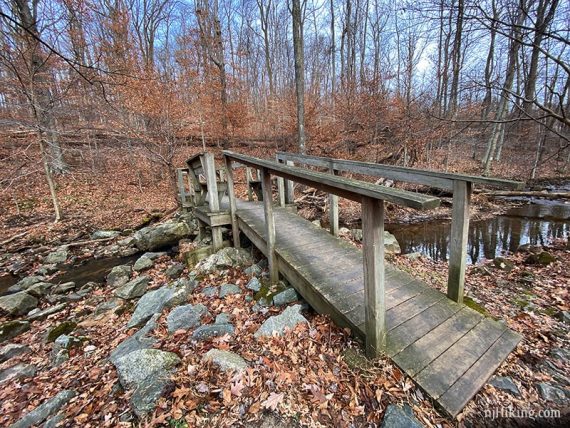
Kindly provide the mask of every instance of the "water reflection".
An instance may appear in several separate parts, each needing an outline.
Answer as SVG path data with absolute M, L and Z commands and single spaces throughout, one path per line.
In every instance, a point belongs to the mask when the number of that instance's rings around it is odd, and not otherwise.
M 491 259 L 506 252 L 513 252 L 521 245 L 529 243 L 533 245 L 545 245 L 554 238 L 564 238 L 570 234 L 570 205 L 552 204 L 531 204 L 512 209 L 505 214 L 485 221 L 472 222 L 470 226 L 467 258 L 469 263 L 476 263 L 485 258 Z M 387 225 L 386 229 L 395 235 L 400 244 L 403 253 L 419 252 L 435 260 L 447 260 L 449 253 L 449 246 L 450 222 L 432 222 L 415 225 Z

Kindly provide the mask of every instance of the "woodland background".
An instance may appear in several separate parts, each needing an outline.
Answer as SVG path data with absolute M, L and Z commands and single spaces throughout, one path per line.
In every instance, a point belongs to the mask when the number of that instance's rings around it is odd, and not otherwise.
M 413 166 L 524 178 L 567 174 L 570 162 L 570 63 L 570 2 L 555 0 L 437 0 L 409 1 L 375 0 L 188 0 L 0 0 L 0 214 L 20 214 L 28 208 L 51 205 L 59 219 L 67 196 L 88 184 L 107 182 L 111 188 L 129 184 L 134 192 L 150 188 L 158 189 L 157 200 L 170 191 L 175 169 L 188 154 L 207 147 L 215 149 L 231 147 L 269 158 L 275 149 L 289 150 Z

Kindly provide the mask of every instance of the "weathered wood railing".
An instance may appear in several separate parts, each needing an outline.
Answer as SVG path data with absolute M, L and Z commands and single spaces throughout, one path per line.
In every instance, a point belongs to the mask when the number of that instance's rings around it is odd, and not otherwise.
M 453 195 L 452 208 L 452 215 L 447 294 L 449 298 L 459 303 L 463 302 L 468 236 L 470 200 L 474 183 L 494 187 L 514 189 L 522 189 L 523 183 L 515 181 L 462 174 L 449 173 L 405 167 L 401 167 L 356 161 L 321 157 L 283 152 L 278 152 L 276 156 L 278 162 L 292 164 L 308 165 L 327 169 L 332 174 L 346 172 L 419 184 L 452 191 Z M 338 196 L 330 194 L 330 213 L 331 233 L 338 235 Z
M 259 169 L 262 187 L 266 232 L 267 257 L 269 264 L 270 281 L 277 283 L 279 274 L 277 258 L 275 250 L 275 228 L 271 182 L 271 174 L 286 180 L 295 182 L 362 203 L 364 277 L 365 299 L 366 348 L 368 356 L 375 356 L 383 352 L 386 343 L 384 273 L 384 201 L 418 209 L 429 209 L 438 206 L 440 202 L 439 198 L 381 186 L 361 181 L 318 172 L 243 155 L 229 151 L 223 151 L 227 173 L 228 190 L 234 245 L 239 245 L 239 233 L 232 163 L 237 162 L 243 165 Z

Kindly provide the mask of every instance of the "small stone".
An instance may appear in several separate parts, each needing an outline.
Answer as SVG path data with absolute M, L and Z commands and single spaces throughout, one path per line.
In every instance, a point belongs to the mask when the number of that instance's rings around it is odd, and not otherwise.
M 93 240 L 114 238 L 120 235 L 120 231 L 108 230 L 97 230 L 91 234 L 90 238 Z
M 557 314 L 557 318 L 562 322 L 566 324 L 570 324 L 570 312 L 566 311 L 561 311 Z
M 17 320 L 12 321 L 8 321 L 0 324 L 0 343 L 11 339 L 29 330 L 30 328 L 30 323 L 27 321 Z
M 515 396 L 519 396 L 520 392 L 518 388 L 511 378 L 507 377 L 495 376 L 488 382 L 493 386 L 498 389 L 504 390 L 510 393 Z
M 169 278 L 173 279 L 177 278 L 181 275 L 185 268 L 185 265 L 181 263 L 176 263 L 166 269 L 165 273 Z
M 132 269 L 129 265 L 120 265 L 112 268 L 108 275 L 106 279 L 107 285 L 114 288 L 119 287 L 125 284 L 129 281 Z
M 492 261 L 496 268 L 497 268 L 504 271 L 509 272 L 514 269 L 514 263 L 511 261 L 503 257 L 494 257 L 496 258 Z
M 218 295 L 219 290 L 218 287 L 207 287 L 202 290 L 202 295 L 206 297 L 217 297 Z
M 0 364 L 11 359 L 31 352 L 31 348 L 25 345 L 19 344 L 8 344 L 0 348 Z
M 224 284 L 220 286 L 219 298 L 223 298 L 230 295 L 240 294 L 241 293 L 241 289 L 237 285 L 233 284 Z
M 87 354 L 94 352 L 97 348 L 96 346 L 92 345 L 88 345 L 84 347 L 83 351 Z
M 175 307 L 168 315 L 167 320 L 168 332 L 172 334 L 176 331 L 182 329 L 187 330 L 199 326 L 201 321 L 201 317 L 205 315 L 208 311 L 206 307 L 202 304 L 192 305 L 187 305 Z
M 280 336 L 284 334 L 287 329 L 291 330 L 301 323 L 309 323 L 304 316 L 300 314 L 302 309 L 301 305 L 293 305 L 295 306 L 290 306 L 285 309 L 282 314 L 268 318 L 261 326 L 253 336 L 257 338 L 265 336 L 271 336 L 275 333 Z
M 23 279 L 16 283 L 13 287 L 16 287 L 18 292 L 19 291 L 26 290 L 26 289 L 35 284 L 40 282 L 44 282 L 45 278 L 44 276 L 40 276 L 34 275 L 36 276 L 29 276 Z
M 59 412 L 62 407 L 69 403 L 76 395 L 75 391 L 69 390 L 63 390 L 53 397 L 37 407 L 24 416 L 18 421 L 10 426 L 10 428 L 31 428 L 29 427 L 40 425 L 43 421 Z
M 216 349 L 212 349 L 206 353 L 203 358 L 204 361 L 212 361 L 216 365 L 223 371 L 231 370 L 232 371 L 241 372 L 247 368 L 247 364 L 243 358 L 237 354 L 229 351 Z
M 147 276 L 141 276 L 128 282 L 122 286 L 118 287 L 115 291 L 115 295 L 123 299 L 127 300 L 143 296 L 145 293 L 151 278 Z
M 569 397 L 566 392 L 562 389 L 558 387 L 552 385 L 548 383 L 539 383 L 537 386 L 540 396 L 547 401 L 551 401 L 556 403 L 561 404 L 567 403 Z
M 20 379 L 31 378 L 35 376 L 37 370 L 35 365 L 21 363 L 13 366 L 0 371 L 0 385 L 1 385 L 15 379 Z
M 299 297 L 297 293 L 294 288 L 289 288 L 281 292 L 280 292 L 273 296 L 273 304 L 277 306 L 282 306 L 299 300 Z
M 120 308 L 121 308 L 123 304 L 123 300 L 118 298 L 114 298 L 110 300 L 100 303 L 95 309 L 93 313 L 96 316 L 100 315 L 104 313 L 112 310 L 116 311 Z
M 214 324 L 229 324 L 231 320 L 231 316 L 229 314 L 225 313 L 221 313 L 216 316 Z
M 77 327 L 77 323 L 70 321 L 65 321 L 53 328 L 48 332 L 47 338 L 47 342 L 54 342 L 58 337 L 62 335 L 66 335 L 72 332 Z
M 69 355 L 69 351 L 67 349 L 55 348 L 52 353 L 51 356 L 51 362 L 52 366 L 57 367 L 58 367 L 68 361 L 70 357 Z
M 24 291 L 0 297 L 0 309 L 14 316 L 27 314 L 31 310 L 35 308 L 39 303 L 37 299 L 26 292 Z
M 321 221 L 318 219 L 314 220 L 311 223 L 316 226 L 320 228 L 321 228 Z
M 53 252 L 49 253 L 46 257 L 44 261 L 47 264 L 60 264 L 65 263 L 66 259 L 67 261 L 68 253 L 67 248 L 63 247 L 62 247 Z
M 51 292 L 54 294 L 64 294 L 75 289 L 76 285 L 75 282 L 67 282 L 65 283 L 56 285 L 52 288 Z
M 423 425 L 418 421 L 409 405 L 405 405 L 402 407 L 395 405 L 390 404 L 387 408 L 380 428 L 423 428 Z
M 199 341 L 206 340 L 215 337 L 223 336 L 227 334 L 232 335 L 234 334 L 234 329 L 233 325 L 229 324 L 215 324 L 211 325 L 204 325 L 199 327 L 194 331 L 192 335 L 192 339 Z
M 117 240 L 117 244 L 122 247 L 129 247 L 134 245 L 135 241 L 133 237 L 127 237 L 118 241 Z
M 253 276 L 246 286 L 246 288 L 255 292 L 259 292 L 261 288 L 261 284 L 258 278 L 254 277 Z
M 133 268 L 134 271 L 140 271 L 145 270 L 150 268 L 154 265 L 154 261 L 151 259 L 143 255 L 134 263 Z
M 244 270 L 244 273 L 247 275 L 252 276 L 256 276 L 261 274 L 263 269 L 256 264 L 254 264 Z
M 68 350 L 73 348 L 77 348 L 81 346 L 84 341 L 79 338 L 65 334 L 58 337 L 54 342 L 54 346 L 59 348 Z

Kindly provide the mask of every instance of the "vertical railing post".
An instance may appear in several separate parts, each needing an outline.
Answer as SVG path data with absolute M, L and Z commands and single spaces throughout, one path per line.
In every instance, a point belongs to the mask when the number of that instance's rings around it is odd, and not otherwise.
M 450 249 L 448 279 L 447 296 L 451 299 L 459 303 L 463 302 L 468 237 L 470 201 L 472 190 L 472 183 L 461 180 L 454 180 L 453 184 L 452 219 L 450 242 Z
M 371 198 L 365 196 L 362 200 L 363 255 L 364 263 L 365 311 L 366 355 L 371 358 L 377 357 L 384 352 L 386 344 L 385 299 L 385 291 L 384 282 L 385 278 L 384 267 L 384 201 Z
M 181 207 L 184 207 L 186 202 L 186 193 L 185 189 L 183 173 L 183 169 L 181 168 L 177 168 L 176 170 L 178 187 L 180 202 Z
M 293 181 L 289 180 L 285 180 L 285 204 L 293 204 L 294 202 L 294 185 Z M 294 162 L 292 161 L 286 161 L 286 165 L 289 166 L 294 166 Z
M 338 236 L 339 230 L 339 223 L 338 200 L 338 195 L 330 193 L 329 196 L 329 213 L 330 233 L 335 236 Z M 335 172 L 333 162 L 331 159 L 329 170 L 330 174 L 336 175 L 336 170 Z
M 278 203 L 280 207 L 284 207 L 285 205 L 285 188 L 284 179 L 281 177 L 277 177 L 278 197 Z M 278 155 L 276 157 L 276 161 L 282 164 L 283 162 L 284 161 L 280 159 Z
M 251 167 L 246 167 L 246 180 L 248 197 L 248 201 L 253 201 L 253 191 L 251 185 L 251 183 L 253 180 Z
M 207 152 L 202 155 L 204 160 L 203 165 L 206 178 L 208 197 L 209 210 L 212 212 L 219 212 L 220 208 L 219 203 L 217 187 L 217 181 L 214 156 L 212 152 Z M 222 232 L 220 227 L 212 227 L 212 244 L 215 252 L 222 248 L 223 244 Z
M 270 174 L 264 167 L 261 171 L 261 179 L 264 209 L 266 228 L 267 258 L 268 258 L 270 281 L 273 284 L 277 284 L 279 279 L 279 275 L 275 251 L 275 227 L 273 211 L 273 204 L 271 180 Z
M 234 186 L 234 176 L 232 166 L 232 162 L 230 158 L 226 156 L 224 156 L 225 165 L 227 173 L 227 180 L 228 194 L 230 209 L 230 213 L 232 228 L 232 234 L 234 243 L 234 247 L 239 248 L 240 246 L 240 236 L 238 223 L 237 219 L 236 208 L 236 202 Z

